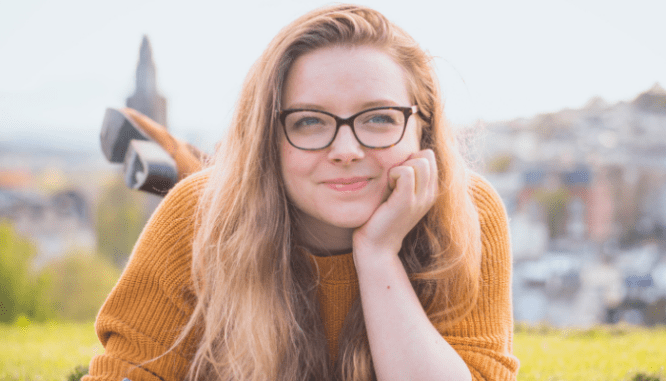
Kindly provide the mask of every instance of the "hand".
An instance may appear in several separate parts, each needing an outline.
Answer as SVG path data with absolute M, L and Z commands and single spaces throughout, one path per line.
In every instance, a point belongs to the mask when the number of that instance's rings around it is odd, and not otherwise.
M 387 200 L 381 204 L 366 223 L 355 230 L 353 234 L 353 243 L 355 256 L 359 253 L 385 252 L 398 253 L 405 237 L 409 232 L 430 209 L 434 203 L 438 192 L 438 172 L 434 153 L 430 148 L 413 154 L 404 162 L 388 170 L 388 186 L 392 191 Z

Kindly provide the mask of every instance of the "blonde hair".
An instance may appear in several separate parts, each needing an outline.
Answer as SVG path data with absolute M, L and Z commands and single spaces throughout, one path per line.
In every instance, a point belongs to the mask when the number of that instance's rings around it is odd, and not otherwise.
M 289 203 L 281 175 L 278 145 L 280 134 L 277 113 L 280 109 L 283 84 L 288 70 L 297 58 L 321 47 L 371 45 L 389 54 L 407 73 L 409 90 L 418 106 L 422 129 L 421 147 L 433 149 L 437 158 L 441 192 L 435 205 L 406 237 L 399 255 L 429 318 L 440 329 L 452 325 L 471 310 L 478 295 L 480 264 L 480 231 L 478 217 L 471 196 L 466 164 L 457 147 L 455 134 L 445 120 L 440 92 L 429 57 L 410 36 L 374 10 L 353 5 L 337 5 L 316 10 L 301 17 L 280 31 L 251 69 L 245 81 L 226 140 L 216 153 L 210 178 L 199 200 L 193 249 L 192 277 L 197 299 L 194 312 L 176 343 L 183 341 L 194 330 L 201 336 L 187 379 L 248 380 L 369 380 L 375 377 L 361 306 L 358 300 L 352 306 L 341 332 L 337 364 L 331 366 L 316 296 L 317 276 L 306 251 L 299 249 L 295 234 L 294 209 Z

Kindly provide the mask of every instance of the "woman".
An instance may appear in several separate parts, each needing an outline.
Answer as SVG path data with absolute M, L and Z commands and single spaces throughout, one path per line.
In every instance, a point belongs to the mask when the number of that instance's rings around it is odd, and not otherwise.
M 308 13 L 282 30 L 252 68 L 246 81 L 227 137 L 209 167 L 185 179 L 169 193 L 144 230 L 121 279 L 101 309 L 95 326 L 106 353 L 93 359 L 86 380 L 200 380 L 362 380 L 515 379 L 519 362 L 511 353 L 513 326 L 510 295 L 511 262 L 506 217 L 499 197 L 483 179 L 469 173 L 457 149 L 454 132 L 445 122 L 440 93 L 429 58 L 409 36 L 374 10 L 350 5 L 338 5 Z

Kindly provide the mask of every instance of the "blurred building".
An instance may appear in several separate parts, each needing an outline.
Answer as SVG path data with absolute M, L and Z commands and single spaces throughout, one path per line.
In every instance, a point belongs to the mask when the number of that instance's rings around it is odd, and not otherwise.
M 156 70 L 152 55 L 152 49 L 148 37 L 144 36 L 141 44 L 136 73 L 136 86 L 134 94 L 127 99 L 126 106 L 135 109 L 154 120 L 163 126 L 167 127 L 167 103 L 165 98 L 159 94 L 157 89 Z
M 534 117 L 489 124 L 486 141 L 493 143 L 481 148 L 489 171 L 486 175 L 504 200 L 510 217 L 514 266 L 513 292 L 515 319 L 535 322 L 544 321 L 561 326 L 574 325 L 585 326 L 603 322 L 611 323 L 622 321 L 637 324 L 666 324 L 666 284 L 661 279 L 666 275 L 666 92 L 658 83 L 632 101 L 609 104 L 600 98 L 593 98 L 581 109 L 567 109 Z
M 19 234 L 29 239 L 35 244 L 37 251 L 33 263 L 33 268 L 40 268 L 52 260 L 75 251 L 90 253 L 94 252 L 96 245 L 96 238 L 91 219 L 91 213 L 89 203 L 86 197 L 80 190 L 73 188 L 65 189 L 46 195 L 27 189 L 13 189 L 0 186 L 0 220 L 8 220 L 13 224 Z

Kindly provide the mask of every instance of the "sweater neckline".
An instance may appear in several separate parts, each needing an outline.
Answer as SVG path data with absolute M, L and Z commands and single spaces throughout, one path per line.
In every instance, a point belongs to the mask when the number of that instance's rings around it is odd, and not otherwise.
M 357 276 L 352 252 L 331 256 L 316 256 L 307 251 L 307 254 L 315 267 L 319 272 L 319 278 L 321 283 L 345 283 L 357 281 Z

